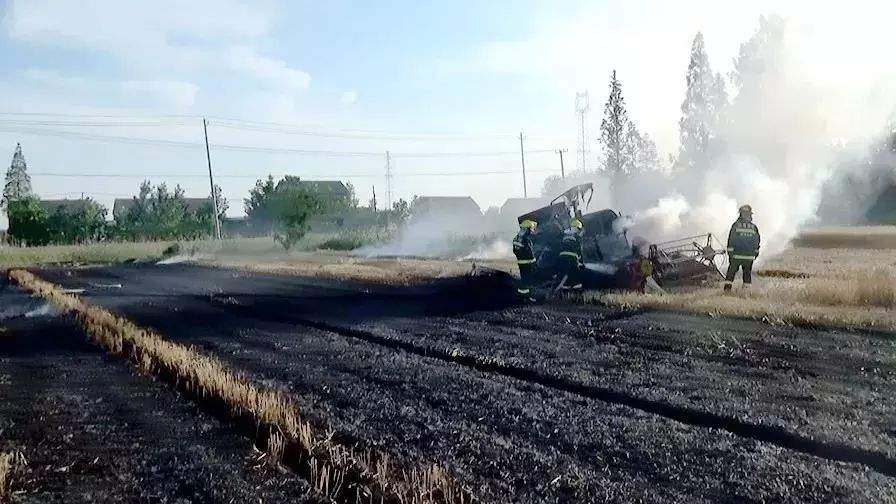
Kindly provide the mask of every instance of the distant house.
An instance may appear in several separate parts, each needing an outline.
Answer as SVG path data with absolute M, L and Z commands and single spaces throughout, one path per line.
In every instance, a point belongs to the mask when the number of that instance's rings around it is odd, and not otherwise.
M 52 215 L 58 212 L 69 214 L 77 213 L 86 209 L 93 203 L 91 200 L 85 199 L 77 199 L 73 200 L 67 199 L 63 199 L 59 200 L 39 200 L 38 203 L 42 210 L 48 215 Z
M 297 188 L 319 195 L 327 199 L 338 200 L 346 200 L 351 197 L 351 192 L 343 182 L 339 181 L 327 181 L 303 180 L 298 177 L 292 176 L 286 176 L 277 183 L 275 190 L 281 190 L 288 187 Z
M 137 199 L 135 198 L 118 198 L 114 200 L 112 216 L 113 214 L 113 219 L 118 220 L 126 215 L 136 203 Z M 195 213 L 202 209 L 204 205 L 208 205 L 211 201 L 209 197 L 203 198 L 184 198 L 186 205 L 187 212 L 191 213 Z
M 415 198 L 411 206 L 410 211 L 413 218 L 448 218 L 455 220 L 471 219 L 477 222 L 482 218 L 482 212 L 478 204 L 470 196 L 456 197 L 423 196 Z
M 550 202 L 550 198 L 508 198 L 500 208 L 500 214 L 504 219 L 511 218 L 515 220 L 518 216 L 525 214 L 542 207 L 547 206 Z

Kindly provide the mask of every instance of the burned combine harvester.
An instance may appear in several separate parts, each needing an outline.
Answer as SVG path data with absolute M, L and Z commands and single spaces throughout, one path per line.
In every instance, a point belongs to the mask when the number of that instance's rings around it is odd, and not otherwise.
M 538 231 L 533 236 L 533 247 L 537 265 L 535 282 L 539 287 L 554 289 L 562 282 L 562 269 L 558 254 L 564 231 L 568 228 L 571 218 L 576 217 L 583 223 L 581 276 L 585 289 L 621 289 L 642 290 L 654 280 L 658 286 L 693 285 L 720 280 L 727 259 L 725 251 L 709 233 L 658 244 L 632 244 L 627 235 L 626 219 L 610 208 L 587 213 L 593 194 L 593 184 L 576 185 L 557 197 L 549 205 L 517 217 L 518 221 L 531 220 L 538 223 Z

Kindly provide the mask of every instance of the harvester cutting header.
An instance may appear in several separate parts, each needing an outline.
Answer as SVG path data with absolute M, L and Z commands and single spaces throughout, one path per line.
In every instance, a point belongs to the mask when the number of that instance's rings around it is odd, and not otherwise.
M 703 283 L 721 279 L 727 258 L 726 251 L 711 234 L 697 235 L 663 243 L 647 244 L 633 243 L 629 240 L 626 219 L 612 209 L 587 212 L 594 192 L 592 183 L 575 186 L 556 197 L 546 206 L 519 216 L 518 220 L 521 230 L 514 242 L 514 251 L 517 257 L 521 275 L 520 294 L 531 298 L 535 290 L 600 289 L 618 289 L 643 290 L 648 287 Z

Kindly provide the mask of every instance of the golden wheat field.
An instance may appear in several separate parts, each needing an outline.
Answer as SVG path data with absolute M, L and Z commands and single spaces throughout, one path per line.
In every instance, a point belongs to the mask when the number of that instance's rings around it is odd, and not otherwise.
M 873 329 L 891 331 L 896 329 L 896 227 L 831 228 L 806 231 L 794 240 L 794 246 L 758 264 L 754 273 L 753 287 L 748 290 L 739 288 L 740 276 L 732 294 L 722 294 L 721 285 L 680 292 L 657 294 L 616 293 L 590 295 L 589 299 L 599 298 L 603 302 L 619 306 L 651 308 L 724 316 L 759 318 L 775 323 Z

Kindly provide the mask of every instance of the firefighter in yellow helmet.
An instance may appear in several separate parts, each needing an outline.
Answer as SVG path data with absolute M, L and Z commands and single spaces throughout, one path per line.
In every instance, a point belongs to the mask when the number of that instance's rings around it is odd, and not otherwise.
M 537 226 L 537 222 L 530 220 L 523 220 L 520 224 L 520 229 L 513 241 L 513 252 L 516 257 L 520 275 L 520 280 L 517 288 L 517 292 L 520 297 L 528 301 L 535 301 L 532 291 L 536 262 L 532 241 L 532 237 L 536 232 Z
M 729 265 L 725 279 L 724 290 L 730 292 L 738 269 L 742 270 L 744 288 L 751 286 L 753 261 L 757 258 L 760 245 L 760 236 L 758 228 L 753 222 L 753 212 L 750 205 L 744 205 L 739 208 L 739 216 L 732 226 L 729 234 L 727 248 L 729 259 Z
M 564 231 L 559 254 L 559 262 L 561 266 L 561 271 L 564 275 L 559 286 L 562 289 L 569 289 L 578 290 L 582 289 L 581 271 L 582 265 L 582 245 L 583 223 L 577 218 L 571 219 L 569 228 Z

